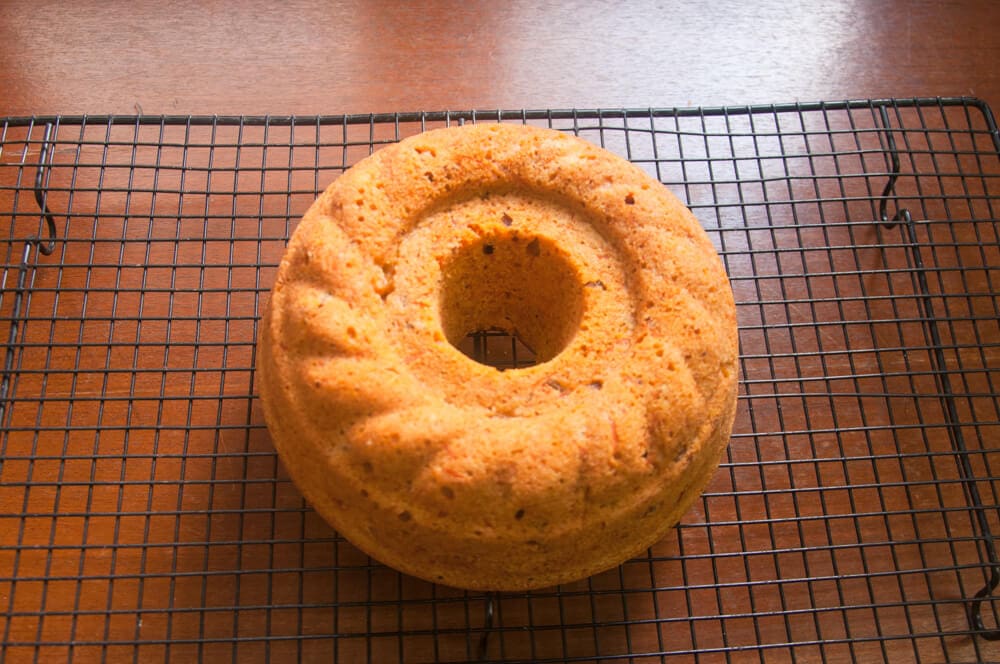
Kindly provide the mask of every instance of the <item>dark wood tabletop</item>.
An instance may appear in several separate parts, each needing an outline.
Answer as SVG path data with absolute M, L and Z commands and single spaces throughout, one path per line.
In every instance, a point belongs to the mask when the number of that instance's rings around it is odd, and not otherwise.
M 803 2 L 722 0 L 717 2 L 501 2 L 489 1 L 401 3 L 388 1 L 321 3 L 250 1 L 245 3 L 142 1 L 122 5 L 100 2 L 3 3 L 0 13 L 0 115 L 53 113 L 244 114 L 327 114 L 487 108 L 569 108 L 716 105 L 910 96 L 978 96 L 995 107 L 1000 105 L 1000 11 L 993 0 L 920 0 Z

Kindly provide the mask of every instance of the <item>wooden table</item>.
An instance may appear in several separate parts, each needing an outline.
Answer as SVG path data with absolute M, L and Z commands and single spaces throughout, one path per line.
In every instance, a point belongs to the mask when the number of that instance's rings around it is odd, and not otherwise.
M 4 4 L 0 16 L 0 115 L 41 113 L 326 114 L 484 108 L 570 108 L 714 105 L 911 96 L 977 96 L 1000 106 L 1000 12 L 991 0 L 856 2 L 765 1 L 752 3 L 726 0 L 709 4 L 696 0 L 671 3 L 563 2 L 398 2 L 278 3 L 253 0 L 244 3 L 141 1 L 122 6 L 99 2 Z
M 996 198 L 1000 171 L 979 109 L 888 106 L 832 107 L 811 114 L 644 116 L 555 123 L 637 157 L 691 203 L 725 258 L 740 307 L 744 380 L 736 431 L 726 462 L 681 530 L 621 568 L 563 588 L 498 599 L 489 656 L 527 661 L 649 653 L 649 661 L 720 662 L 760 654 L 760 661 L 920 661 L 1000 659 L 996 646 L 966 634 L 965 602 L 983 584 L 982 551 L 960 466 L 967 459 L 986 504 L 997 503 L 996 396 L 998 358 Z M 490 599 L 401 576 L 371 561 L 332 531 L 304 502 L 277 461 L 253 393 L 254 326 L 289 229 L 322 186 L 376 144 L 419 129 L 419 122 L 288 128 L 288 123 L 172 125 L 68 122 L 48 144 L 44 124 L 9 126 L 0 155 L 0 224 L 14 206 L 0 292 L 0 335 L 14 329 L 7 401 L 0 403 L 0 661 L 311 660 L 475 659 Z M 0 4 L 0 116 L 61 114 L 224 115 L 353 114 L 441 110 L 689 107 L 873 98 L 976 96 L 1000 109 L 1000 10 L 994 2 L 735 2 L 486 2 L 204 3 L 163 1 Z M 904 172 L 888 215 L 904 205 L 932 223 L 912 227 L 918 240 L 944 242 L 944 251 L 922 251 L 905 227 L 875 224 L 891 136 L 905 149 Z M 31 189 L 40 171 L 58 230 L 52 257 L 28 243 L 29 268 L 19 265 L 27 237 L 44 228 Z M 945 341 L 932 341 L 927 303 L 936 305 Z M 941 374 L 952 376 L 958 400 L 942 397 Z M 964 432 L 972 452 L 955 453 L 955 429 Z M 949 297 L 919 293 L 921 277 Z M 927 120 L 932 133 L 906 128 Z

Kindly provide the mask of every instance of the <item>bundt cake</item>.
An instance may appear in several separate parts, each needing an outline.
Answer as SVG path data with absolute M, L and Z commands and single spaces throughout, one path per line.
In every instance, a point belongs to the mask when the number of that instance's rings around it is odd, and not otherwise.
M 512 590 L 562 584 L 614 566 L 648 548 L 677 523 L 714 473 L 730 437 L 737 390 L 737 331 L 733 296 L 722 262 L 693 214 L 661 184 L 630 163 L 580 138 L 549 129 L 502 124 L 477 124 L 427 131 L 380 150 L 343 173 L 311 206 L 291 237 L 260 324 L 256 380 L 267 425 L 286 470 L 313 507 L 348 540 L 377 560 L 426 580 L 469 589 Z M 457 349 L 467 334 L 476 330 L 504 330 L 532 350 L 537 364 L 503 371 L 476 361 Z

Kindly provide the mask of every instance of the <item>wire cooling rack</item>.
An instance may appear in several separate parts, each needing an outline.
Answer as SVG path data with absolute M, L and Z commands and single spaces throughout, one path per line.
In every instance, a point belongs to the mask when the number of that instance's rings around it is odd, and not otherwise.
M 334 117 L 9 117 L 0 128 L 0 219 L 10 227 L 2 251 L 0 431 L 0 661 L 41 661 L 272 660 L 358 661 L 925 662 L 998 660 L 996 583 L 1000 453 L 1000 156 L 1000 138 L 988 107 L 971 99 L 926 99 L 677 110 L 476 112 Z M 254 343 L 258 316 L 289 233 L 319 190 L 370 151 L 426 128 L 471 121 L 537 123 L 577 134 L 633 160 L 691 205 L 723 257 L 738 301 L 742 376 L 736 426 L 726 458 L 708 488 L 677 530 L 635 560 L 578 583 L 532 592 L 494 595 L 459 591 L 408 578 L 369 560 L 325 525 L 302 500 L 276 458 L 254 395 Z M 514 355 L 489 334 L 469 344 L 502 363 Z

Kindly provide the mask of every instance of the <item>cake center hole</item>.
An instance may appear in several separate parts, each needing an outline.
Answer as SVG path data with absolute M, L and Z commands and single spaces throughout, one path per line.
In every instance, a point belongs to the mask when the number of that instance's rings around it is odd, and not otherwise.
M 567 346 L 578 330 L 584 307 L 583 287 L 579 275 L 558 246 L 545 237 L 525 237 L 512 234 L 485 237 L 458 250 L 443 267 L 444 280 L 441 295 L 441 322 L 444 333 L 451 344 L 476 361 L 502 369 L 522 367 L 551 360 Z

